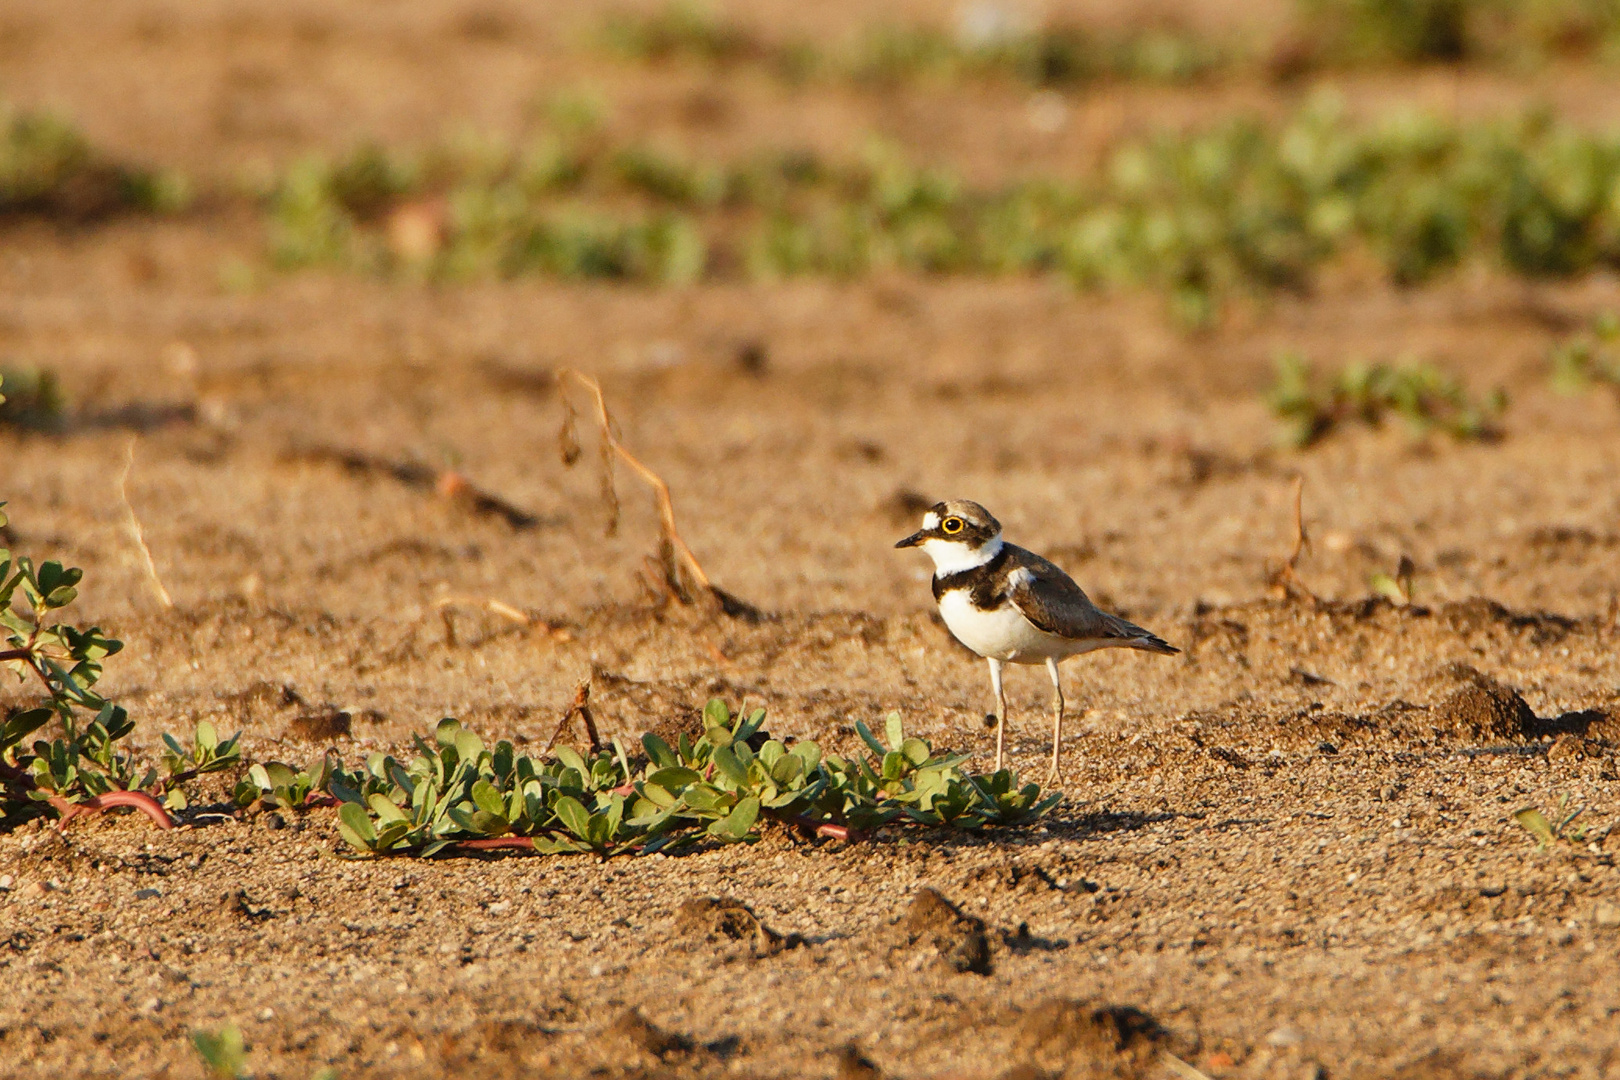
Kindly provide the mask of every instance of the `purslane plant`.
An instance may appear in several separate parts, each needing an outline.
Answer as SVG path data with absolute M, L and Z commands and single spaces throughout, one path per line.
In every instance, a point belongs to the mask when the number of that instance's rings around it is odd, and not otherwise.
M 119 805 L 134 806 L 165 827 L 170 823 L 164 808 L 179 809 L 187 805 L 181 784 L 199 775 L 233 767 L 240 761 L 236 737 L 220 742 L 211 724 L 199 722 L 189 752 L 172 735 L 163 736 L 167 749 L 160 766 L 139 767 L 133 754 L 120 745 L 135 728 L 125 709 L 101 697 L 94 688 L 102 674 L 104 660 L 122 650 L 122 643 L 107 636 L 99 627 L 80 628 L 51 620 L 77 598 L 82 571 L 51 560 L 38 564 L 0 547 L 0 667 L 12 671 L 24 684 L 37 683 L 44 698 L 39 706 L 11 711 L 0 724 L 0 825 L 45 812 L 64 817 Z M 26 744 L 27 737 L 55 721 L 60 723 L 61 736 Z M 7 521 L 0 502 L 0 527 Z
M 504 739 L 492 749 L 453 718 L 439 722 L 432 741 L 416 738 L 416 756 L 407 764 L 379 752 L 351 772 L 328 757 L 300 775 L 281 765 L 256 766 L 236 789 L 241 805 L 302 805 L 320 790 L 339 800 L 339 830 L 346 843 L 368 854 L 435 854 L 449 847 L 526 847 L 545 854 L 589 852 L 603 856 L 675 850 L 707 842 L 730 843 L 756 840 L 762 819 L 837 834 L 898 824 L 975 828 L 1033 823 L 1052 809 L 1061 796 L 1042 796 L 1037 784 L 1018 786 L 1011 771 L 975 776 L 962 769 L 966 755 L 936 754 L 926 740 L 906 737 L 897 714 L 886 720 L 887 745 L 862 724 L 855 725 L 867 752 L 850 759 L 826 753 L 808 739 L 789 746 L 763 733 L 764 709 L 735 716 L 717 699 L 705 708 L 703 735 L 682 735 L 673 746 L 653 733 L 641 739 L 648 761 L 637 768 L 619 741 L 589 758 L 563 747 L 550 762 L 520 754 Z

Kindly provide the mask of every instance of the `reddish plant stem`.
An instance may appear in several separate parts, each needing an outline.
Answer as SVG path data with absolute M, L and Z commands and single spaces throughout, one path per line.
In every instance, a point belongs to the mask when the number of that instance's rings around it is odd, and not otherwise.
M 846 825 L 827 822 L 817 822 L 807 816 L 800 816 L 793 821 L 800 829 L 815 836 L 839 840 L 848 843 L 862 842 L 865 838 L 865 833 Z
M 173 820 L 157 800 L 144 792 L 128 791 L 113 791 L 75 804 L 60 796 L 52 796 L 47 801 L 60 813 L 62 827 L 76 817 L 89 816 L 117 807 L 129 807 L 137 810 L 146 816 L 160 829 L 168 830 L 174 827 Z
M 459 841 L 454 846 L 459 849 L 476 850 L 521 849 L 534 851 L 534 844 L 533 839 L 528 837 L 505 836 L 503 837 L 487 838 Z

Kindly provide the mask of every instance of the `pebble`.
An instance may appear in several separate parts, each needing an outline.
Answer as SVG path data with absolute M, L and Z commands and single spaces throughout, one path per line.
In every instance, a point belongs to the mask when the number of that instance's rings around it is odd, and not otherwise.
M 1599 902 L 1596 906 L 1594 913 L 1594 921 L 1596 925 L 1603 927 L 1613 927 L 1620 926 L 1620 904 L 1605 902 Z
M 163 896 L 160 890 L 153 888 L 143 888 L 136 890 L 134 895 L 137 900 L 154 899 Z

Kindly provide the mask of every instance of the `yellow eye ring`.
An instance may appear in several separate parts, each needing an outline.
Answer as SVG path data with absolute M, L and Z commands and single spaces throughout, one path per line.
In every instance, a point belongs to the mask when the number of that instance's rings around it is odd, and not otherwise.
M 961 518 L 953 517 L 948 517 L 941 523 L 941 531 L 948 535 L 954 535 L 961 532 L 964 527 L 964 523 Z

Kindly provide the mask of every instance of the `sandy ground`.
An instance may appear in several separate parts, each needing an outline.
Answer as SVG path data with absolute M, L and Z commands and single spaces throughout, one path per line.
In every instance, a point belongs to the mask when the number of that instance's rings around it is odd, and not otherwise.
M 1152 296 L 1081 296 L 1052 283 L 884 280 L 652 290 L 529 281 L 436 289 L 309 272 L 228 293 L 218 267 L 258 251 L 258 228 L 238 205 L 207 204 L 177 221 L 0 225 L 0 359 L 59 371 L 77 418 L 60 437 L 0 430 L 0 482 L 16 550 L 86 567 L 80 613 L 126 640 L 103 685 L 138 717 L 143 746 L 202 717 L 243 732 L 250 757 L 306 761 L 322 710 L 350 713 L 343 754 L 399 745 L 444 714 L 538 750 L 587 676 L 607 731 L 633 734 L 720 697 L 766 704 L 772 730 L 854 750 L 851 724 L 894 710 L 935 743 L 988 752 L 986 674 L 933 618 L 923 557 L 889 546 L 915 526 L 917 499 L 974 497 L 1106 603 L 1184 648 L 1177 658 L 1106 654 L 1070 663 L 1067 798 L 1043 829 L 979 837 L 897 834 L 850 846 L 786 838 L 677 858 L 346 861 L 328 812 L 238 822 L 199 815 L 168 835 L 119 818 L 0 836 L 0 1075 L 200 1077 L 188 1034 L 234 1020 L 248 1034 L 254 1075 L 304 1078 L 329 1063 L 343 1076 L 1160 1076 L 1170 1052 L 1212 1076 L 1620 1077 L 1620 874 L 1614 868 L 1620 636 L 1620 399 L 1549 392 L 1547 348 L 1616 298 L 1613 279 L 1533 287 L 1474 270 L 1415 294 L 1342 273 L 1309 298 L 1243 304 L 1206 336 L 1178 334 Z M 839 90 L 794 97 L 745 73 L 647 72 L 581 55 L 569 35 L 595 8 L 510 9 L 514 30 L 447 4 L 350 9 L 120 3 L 91 11 L 24 2 L 6 9 L 0 93 L 69 110 L 101 144 L 223 184 L 258 162 L 358 138 L 428 139 L 459 120 L 510 126 L 546 87 L 596 81 L 613 97 L 615 124 L 725 150 L 775 131 L 809 142 L 892 126 L 916 150 L 980 172 L 1060 166 L 1148 115 L 1175 124 L 1236 107 L 1287 108 L 1286 94 L 1253 80 L 1194 90 L 1119 88 L 1076 100 L 1072 126 L 1051 146 L 1015 122 L 1024 99 L 1006 88 L 957 89 L 894 103 Z M 1502 440 L 1482 445 L 1351 428 L 1307 452 L 1280 451 L 1260 396 L 1277 349 L 1299 348 L 1323 362 L 1422 356 L 1513 397 Z M 713 620 L 655 603 L 634 576 L 656 532 L 649 498 L 621 474 L 622 525 L 609 539 L 596 473 L 558 459 L 557 366 L 599 374 L 626 442 L 671 483 L 683 533 L 713 578 L 766 617 Z M 1615 85 L 1598 69 L 1504 76 L 1363 76 L 1344 85 L 1357 102 L 1439 94 L 1480 111 L 1545 98 L 1591 116 Z M 332 457 L 333 450 L 457 470 L 529 515 L 519 526 Z M 762 951 L 706 933 L 682 903 L 734 897 L 797 947 Z M 1012 672 L 1014 763 L 1037 771 L 1047 744 L 1044 674 Z M 1277 599 L 1267 581 L 1290 544 L 1289 489 L 1298 474 L 1313 544 L 1298 568 L 1322 604 Z M 1589 837 L 1542 852 L 1511 814 L 1588 805 Z M 136 435 L 128 492 L 175 608 L 154 600 L 115 483 Z M 1369 578 L 1408 555 L 1417 567 L 1412 607 L 1367 600 Z M 966 919 L 907 915 L 920 888 L 937 888 Z M 729 101 L 716 130 L 692 129 L 693 93 Z M 952 969 L 982 920 L 987 972 Z M 481 608 L 492 597 L 534 616 L 525 628 Z M 859 25 L 848 5 L 827 5 L 827 25 Z

